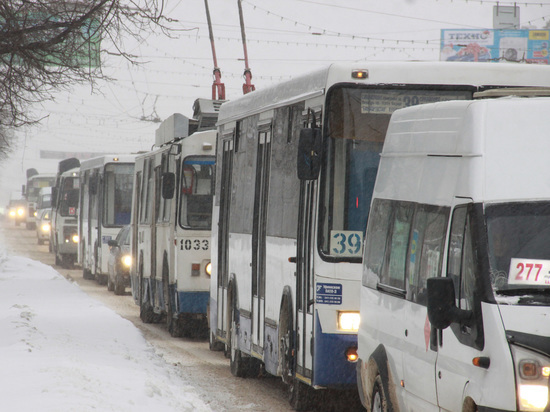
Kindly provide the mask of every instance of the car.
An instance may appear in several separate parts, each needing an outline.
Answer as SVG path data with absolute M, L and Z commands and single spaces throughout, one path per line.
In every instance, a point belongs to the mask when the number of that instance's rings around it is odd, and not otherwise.
M 38 243 L 39 245 L 43 245 L 46 240 L 49 242 L 50 238 L 51 224 L 51 211 L 50 207 L 45 209 L 41 209 L 37 211 L 36 222 L 36 228 Z
M 125 288 L 130 285 L 130 268 L 132 259 L 130 250 L 131 228 L 130 224 L 121 228 L 115 239 L 109 240 L 108 244 L 110 248 L 110 252 L 108 260 L 108 273 L 107 286 L 109 291 L 113 291 L 117 295 L 123 295 L 125 292 Z
M 25 221 L 25 216 L 26 212 L 25 201 L 24 199 L 13 199 L 9 201 L 8 210 L 8 214 L 10 218 L 14 220 L 16 226 L 18 226 Z

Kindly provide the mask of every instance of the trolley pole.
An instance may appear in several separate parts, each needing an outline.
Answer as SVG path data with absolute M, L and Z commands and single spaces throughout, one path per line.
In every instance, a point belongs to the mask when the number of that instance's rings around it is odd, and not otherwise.
M 214 67 L 213 72 L 214 78 L 214 82 L 212 86 L 212 100 L 225 100 L 225 85 L 221 81 L 221 71 L 219 67 L 218 67 L 216 54 L 211 20 L 209 10 L 208 4 L 208 0 L 204 0 L 205 4 L 206 13 L 212 52 L 213 58 Z
M 238 4 L 239 15 L 240 21 L 242 41 L 244 52 L 245 69 L 244 72 L 245 82 L 243 85 L 243 94 L 246 94 L 250 92 L 255 90 L 255 86 L 251 82 L 252 77 L 251 70 L 249 67 L 248 60 L 247 47 L 245 30 L 243 14 L 241 0 L 237 0 Z

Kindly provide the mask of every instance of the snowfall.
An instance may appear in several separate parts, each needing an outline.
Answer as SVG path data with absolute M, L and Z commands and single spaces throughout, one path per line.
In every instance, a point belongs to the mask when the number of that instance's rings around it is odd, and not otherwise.
M 80 290 L 78 286 L 66 279 L 51 267 L 27 258 L 7 256 L 0 243 L 0 411 L 79 411 L 211 411 L 210 407 L 201 400 L 186 377 L 172 364 L 168 363 L 152 348 L 134 325 Z

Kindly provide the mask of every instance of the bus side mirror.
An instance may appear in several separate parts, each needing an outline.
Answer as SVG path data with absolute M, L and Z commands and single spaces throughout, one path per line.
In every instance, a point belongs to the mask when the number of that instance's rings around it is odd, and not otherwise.
M 171 199 L 174 197 L 175 185 L 175 174 L 170 172 L 167 172 L 162 174 L 162 197 L 165 199 Z
M 321 165 L 322 143 L 321 130 L 318 128 L 301 129 L 298 145 L 297 169 L 298 179 L 303 180 L 314 180 L 318 177 Z
M 436 277 L 427 279 L 427 286 L 428 304 L 427 302 L 428 317 L 431 325 L 438 329 L 446 329 L 452 322 L 452 309 L 455 308 L 455 294 L 453 282 L 451 278 L 446 278 Z
M 469 310 L 463 310 L 458 308 L 455 303 L 455 296 L 454 283 L 452 278 L 446 277 L 427 278 L 427 290 L 428 300 L 427 307 L 429 322 L 437 329 L 444 329 L 456 322 L 469 322 L 473 316 L 473 312 Z

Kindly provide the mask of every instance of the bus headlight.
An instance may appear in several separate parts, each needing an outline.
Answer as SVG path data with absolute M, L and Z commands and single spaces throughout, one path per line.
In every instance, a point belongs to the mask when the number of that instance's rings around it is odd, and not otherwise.
M 348 312 L 338 311 L 338 329 L 344 331 L 357 332 L 359 328 L 360 316 L 359 312 Z
M 208 262 L 205 267 L 205 271 L 208 276 L 211 276 L 211 262 Z
M 544 411 L 549 402 L 549 398 L 548 375 L 550 375 L 550 359 L 515 345 L 511 344 L 512 353 L 515 365 L 519 411 Z
M 122 263 L 126 268 L 130 268 L 131 267 L 132 259 L 131 255 L 127 254 L 128 255 L 123 255 L 121 259 Z

